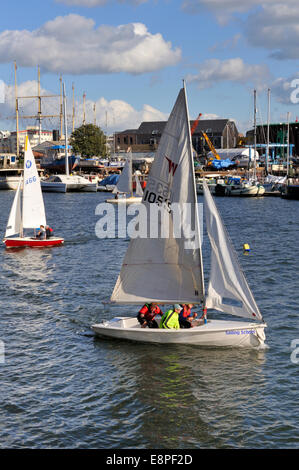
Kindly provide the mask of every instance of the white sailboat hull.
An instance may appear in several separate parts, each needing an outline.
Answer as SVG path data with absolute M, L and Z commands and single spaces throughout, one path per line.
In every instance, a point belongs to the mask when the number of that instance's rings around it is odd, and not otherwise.
M 67 185 L 64 183 L 56 182 L 58 183 L 52 182 L 46 182 L 42 181 L 41 183 L 41 187 L 43 192 L 60 192 L 65 193 L 67 190 Z
M 0 190 L 4 190 L 8 189 L 12 190 L 16 190 L 18 186 L 21 176 L 11 176 L 1 177 L 0 175 Z
M 118 203 L 123 204 L 141 203 L 142 201 L 142 197 L 138 197 L 132 196 L 132 197 L 125 198 L 127 197 L 121 197 L 117 199 L 107 199 L 106 201 L 107 203 L 118 204 Z
M 71 180 L 66 178 L 62 181 L 42 181 L 41 184 L 42 191 L 47 192 L 61 192 L 63 193 L 71 191 L 93 192 L 97 192 L 97 183 L 92 183 L 86 180 L 86 182 L 84 181 L 77 182 L 76 180 Z
M 256 185 L 249 186 L 239 187 L 241 188 L 235 187 L 230 187 L 229 184 L 226 188 L 226 195 L 231 196 L 242 196 L 246 197 L 255 196 L 260 196 L 264 195 L 265 191 L 264 187 L 262 186 L 254 186 Z
M 263 347 L 265 340 L 264 328 L 267 326 L 264 322 L 259 324 L 237 321 L 209 320 L 207 324 L 202 325 L 188 329 L 182 329 L 176 330 L 141 328 L 136 318 L 124 317 L 117 317 L 111 320 L 92 325 L 92 330 L 98 335 L 107 337 L 148 343 L 175 344 L 190 344 L 199 346 L 218 347 L 241 347 L 254 348 Z

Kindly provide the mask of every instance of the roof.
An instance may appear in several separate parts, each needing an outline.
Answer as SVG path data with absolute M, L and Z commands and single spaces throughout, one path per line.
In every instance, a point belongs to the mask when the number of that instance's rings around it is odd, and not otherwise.
M 122 131 L 116 133 L 119 134 L 134 134 L 138 133 L 138 129 L 129 129 Z
M 196 128 L 195 132 L 203 131 L 206 132 L 208 131 L 214 133 L 222 133 L 229 119 L 212 119 L 210 120 L 199 120 L 198 124 Z M 162 134 L 162 133 L 167 122 L 165 121 L 154 121 L 150 122 L 142 122 L 138 130 L 138 134 Z M 195 120 L 190 120 L 190 127 L 194 124 Z

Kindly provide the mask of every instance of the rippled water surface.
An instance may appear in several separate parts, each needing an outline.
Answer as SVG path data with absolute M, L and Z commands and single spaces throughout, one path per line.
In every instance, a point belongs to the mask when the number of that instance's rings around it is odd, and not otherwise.
M 150 345 L 114 340 L 95 338 L 90 328 L 91 323 L 123 313 L 136 315 L 134 308 L 103 305 L 102 301 L 108 299 L 117 277 L 128 243 L 127 239 L 96 239 L 95 225 L 99 217 L 95 215 L 95 207 L 108 196 L 103 194 L 49 194 L 44 194 L 48 222 L 67 240 L 64 246 L 51 249 L 11 251 L 0 247 L 0 285 L 1 289 L 0 338 L 5 348 L 4 363 L 0 363 L 1 394 L 0 413 L 0 448 L 141 448 L 145 449 L 240 448 L 295 448 L 298 444 L 298 364 L 291 343 L 296 339 L 299 348 L 298 313 L 298 236 L 299 202 L 272 198 L 249 199 L 233 198 L 219 198 L 215 201 L 221 212 L 261 311 L 268 325 L 266 332 L 268 349 L 261 351 L 233 349 L 203 349 L 190 346 Z M 0 190 L 0 230 L 3 237 L 14 192 Z M 242 251 L 243 243 L 249 243 L 251 251 L 246 257 Z M 205 253 L 204 260 L 208 272 L 209 258 Z

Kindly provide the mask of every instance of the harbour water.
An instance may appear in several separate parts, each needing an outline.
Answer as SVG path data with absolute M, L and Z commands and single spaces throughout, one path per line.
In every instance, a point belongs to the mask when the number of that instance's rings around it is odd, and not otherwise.
M 268 348 L 259 351 L 236 349 L 205 349 L 188 346 L 153 345 L 95 338 L 89 326 L 95 322 L 121 314 L 136 315 L 136 308 L 104 305 L 102 300 L 108 300 L 118 274 L 129 239 L 98 239 L 95 235 L 95 226 L 99 216 L 95 215 L 96 205 L 108 198 L 106 193 L 61 194 L 47 193 L 44 197 L 48 221 L 66 241 L 64 247 L 48 249 L 5 250 L 4 245 L 0 248 L 0 284 L 1 288 L 0 337 L 3 355 L 0 365 L 1 394 L 0 413 L 0 448 L 196 449 L 201 448 L 268 448 L 296 448 L 299 440 L 298 417 L 298 369 L 299 352 L 298 291 L 298 234 L 299 202 L 273 198 L 217 198 L 216 203 L 222 215 L 260 309 L 268 326 L 266 330 Z M 14 192 L 0 191 L 0 228 L 3 236 Z M 208 278 L 209 256 L 204 251 L 205 272 Z M 245 255 L 242 248 L 244 243 L 250 244 L 251 252 Z

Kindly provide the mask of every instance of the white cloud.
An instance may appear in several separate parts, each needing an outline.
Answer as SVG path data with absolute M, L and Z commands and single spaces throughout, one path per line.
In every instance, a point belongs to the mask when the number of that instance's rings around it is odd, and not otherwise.
M 245 28 L 246 35 L 249 42 L 253 46 L 265 48 L 271 51 L 270 56 L 276 59 L 299 59 L 299 14 L 298 3 L 295 4 L 289 1 L 275 5 L 265 5 L 262 10 L 254 14 L 250 15 Z
M 155 71 L 178 63 L 181 58 L 181 52 L 179 48 L 173 49 L 171 43 L 164 40 L 161 34 L 151 34 L 144 24 L 138 23 L 116 26 L 102 25 L 96 28 L 93 20 L 74 14 L 62 17 L 58 17 L 46 23 L 38 29 L 33 31 L 23 30 L 6 30 L 0 34 L 0 62 L 10 62 L 15 59 L 20 66 L 33 66 L 40 65 L 43 70 L 58 73 L 87 74 L 101 74 L 125 72 L 131 74 L 140 74 Z
M 249 43 L 253 46 L 268 49 L 272 58 L 283 60 L 284 59 L 299 59 L 299 15 L 298 0 L 249 0 L 245 1 L 235 0 L 183 0 L 182 7 L 186 12 L 199 13 L 203 10 L 211 11 L 216 17 L 219 23 L 226 23 L 237 14 L 247 14 L 246 18 L 239 23 L 245 34 Z
M 235 0 L 183 0 L 182 7 L 183 10 L 190 13 L 200 13 L 204 10 L 208 10 L 215 14 L 219 23 L 226 23 L 234 14 L 247 12 L 254 7 L 261 4 L 261 0 L 249 0 L 245 1 Z M 266 2 L 269 1 L 275 2 L 275 0 L 265 0 Z
M 282 0 L 248 0 L 244 1 L 236 0 L 183 0 L 182 7 L 186 10 L 199 12 L 204 8 L 209 10 L 216 14 L 221 20 L 222 15 L 230 16 L 236 13 L 242 13 L 247 12 L 255 8 L 262 8 L 268 5 L 274 6 L 277 4 L 281 4 L 296 5 L 298 0 L 285 0 L 283 3 Z
M 190 74 L 187 78 L 187 81 L 192 82 L 196 82 L 199 88 L 209 88 L 217 83 L 229 81 L 240 83 L 251 83 L 257 87 L 263 87 L 263 85 L 269 76 L 269 72 L 267 66 L 263 65 L 247 64 L 240 58 L 235 58 L 226 60 L 211 59 L 204 62 L 198 66 L 199 72 L 195 75 Z

